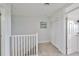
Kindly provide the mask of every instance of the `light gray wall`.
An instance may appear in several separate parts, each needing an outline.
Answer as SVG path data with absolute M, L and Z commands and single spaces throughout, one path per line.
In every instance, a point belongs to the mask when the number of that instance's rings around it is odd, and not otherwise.
M 66 38 L 65 33 L 66 35 L 65 28 L 66 30 L 65 26 L 65 22 L 66 23 L 64 19 L 64 12 L 65 14 L 64 10 L 61 10 L 57 11 L 57 12 L 53 17 L 52 15 L 51 22 L 51 40 L 52 44 L 54 44 L 61 52 L 65 54 L 66 52 L 66 41 L 65 36 Z
M 20 35 L 24 34 L 25 35 L 38 32 L 39 37 L 38 35 L 39 39 L 39 43 L 48 42 L 49 40 L 49 38 L 50 34 L 49 36 L 50 32 L 49 33 L 50 29 L 49 19 L 47 18 L 33 17 L 17 16 L 19 15 L 15 16 L 13 14 L 11 24 L 12 24 L 11 29 L 12 27 L 12 35 L 18 35 L 22 34 Z M 45 29 L 40 29 L 40 21 L 44 21 L 47 22 L 47 28 Z

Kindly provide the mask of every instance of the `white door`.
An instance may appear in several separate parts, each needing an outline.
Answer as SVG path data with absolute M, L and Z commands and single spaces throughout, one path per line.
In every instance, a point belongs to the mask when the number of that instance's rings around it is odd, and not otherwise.
M 69 54 L 73 53 L 77 51 L 77 37 L 78 27 L 78 23 L 77 25 L 76 21 L 72 20 L 72 18 L 68 18 L 67 23 L 67 54 Z

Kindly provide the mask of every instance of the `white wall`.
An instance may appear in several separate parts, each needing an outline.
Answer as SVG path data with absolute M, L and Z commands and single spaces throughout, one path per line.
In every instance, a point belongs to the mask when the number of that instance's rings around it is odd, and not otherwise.
M 70 35 L 69 32 L 68 32 L 67 45 L 67 49 L 68 47 L 67 51 L 69 51 L 67 53 L 69 54 L 77 51 L 78 49 L 79 51 L 78 47 L 79 49 L 78 43 L 79 45 L 78 41 L 79 42 L 77 39 L 78 38 L 77 31 L 79 29 L 76 28 L 77 26 L 76 22 L 79 18 L 78 14 L 79 16 L 79 10 L 74 9 L 77 11 L 69 12 L 73 10 L 71 9 L 78 7 L 79 4 L 74 4 L 69 7 L 68 8 L 57 11 L 53 17 L 52 15 L 51 22 L 51 38 L 52 42 L 51 40 L 52 44 L 53 44 L 63 53 L 67 52 L 66 51 L 66 28 L 65 25 L 66 27 L 66 22 L 65 17 L 67 16 L 69 21 L 67 22 L 72 21 L 73 21 L 74 24 L 71 25 L 73 26 L 69 29 L 67 31 L 71 31 L 75 30 L 75 32 L 70 32 Z M 68 14 L 66 13 L 71 12 Z M 67 26 L 70 27 L 70 25 Z M 75 29 L 74 30 L 74 28 L 75 28 Z
M 61 52 L 65 54 L 66 52 L 66 41 L 65 36 L 66 38 L 65 33 L 66 35 L 65 29 L 65 27 L 66 29 L 65 24 L 66 23 L 64 19 L 65 14 L 64 16 L 65 11 L 64 10 L 61 10 L 57 11 L 57 12 L 53 17 L 52 15 L 51 22 L 51 40 L 52 44 L 54 44 Z
M 48 18 L 34 17 L 32 17 L 20 16 L 16 15 L 18 16 L 12 15 L 12 22 L 11 20 L 12 26 L 12 35 L 21 34 L 29 34 L 38 32 L 39 37 L 38 35 L 39 39 L 39 43 L 48 42 L 49 40 L 49 35 L 50 37 L 49 33 L 50 35 L 49 29 L 50 31 L 49 27 L 50 29 L 49 19 Z M 45 29 L 40 29 L 40 21 L 44 21 L 47 22 L 47 28 Z
M 10 43 L 11 29 L 11 8 L 9 4 L 0 4 L 0 8 L 2 16 L 1 14 L 1 55 L 4 56 L 9 56 L 10 54 Z

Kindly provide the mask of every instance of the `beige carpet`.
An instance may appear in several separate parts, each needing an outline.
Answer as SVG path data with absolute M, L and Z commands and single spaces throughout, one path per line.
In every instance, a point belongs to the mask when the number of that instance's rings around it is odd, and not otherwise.
M 79 56 L 79 52 L 76 52 L 69 55 L 63 55 L 55 46 L 50 43 L 42 43 L 38 45 L 38 56 Z
M 59 56 L 63 55 L 57 48 L 50 43 L 42 43 L 37 46 L 39 46 L 38 49 L 38 55 L 41 56 Z

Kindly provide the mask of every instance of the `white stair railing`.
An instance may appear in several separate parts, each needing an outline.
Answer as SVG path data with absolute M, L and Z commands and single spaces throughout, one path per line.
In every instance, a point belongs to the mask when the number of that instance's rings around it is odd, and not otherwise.
M 31 56 L 32 55 L 33 56 L 38 55 L 38 34 L 36 33 L 37 34 L 25 35 L 12 35 L 10 38 L 10 52 L 11 56 Z

